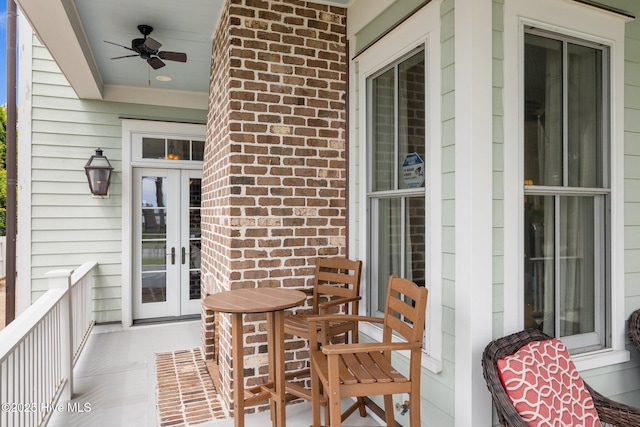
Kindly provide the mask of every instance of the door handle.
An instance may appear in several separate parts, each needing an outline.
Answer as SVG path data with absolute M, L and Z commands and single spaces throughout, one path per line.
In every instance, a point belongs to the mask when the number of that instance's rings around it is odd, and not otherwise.
M 175 247 L 172 247 L 171 250 L 171 264 L 174 265 L 175 263 Z
M 181 250 L 181 262 L 184 266 L 185 262 L 186 254 L 185 247 L 182 247 Z

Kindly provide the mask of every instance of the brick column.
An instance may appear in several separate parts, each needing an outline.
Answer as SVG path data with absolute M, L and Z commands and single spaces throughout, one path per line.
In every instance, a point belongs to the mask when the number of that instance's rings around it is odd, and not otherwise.
M 346 91 L 346 9 L 296 0 L 228 0 L 215 33 L 212 58 L 209 112 L 203 183 L 202 240 L 203 293 L 208 294 L 221 290 L 248 287 L 298 287 L 310 284 L 315 256 L 345 255 L 346 223 L 345 99 Z M 223 399 L 230 405 L 231 397 L 230 322 L 227 315 L 220 315 L 217 331 L 213 332 L 212 313 L 203 312 L 203 348 L 211 359 L 217 339 Z M 262 332 L 264 316 L 246 316 L 245 321 L 245 366 L 246 386 L 266 381 L 266 335 Z M 300 366 L 307 361 L 294 359 L 308 354 L 305 344 L 291 342 L 287 347 L 301 349 L 298 355 L 288 352 L 287 357 L 291 365 Z

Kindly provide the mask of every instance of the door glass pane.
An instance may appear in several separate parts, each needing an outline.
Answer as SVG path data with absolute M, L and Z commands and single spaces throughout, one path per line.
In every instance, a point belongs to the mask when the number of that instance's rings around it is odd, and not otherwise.
M 398 111 L 398 155 L 402 167 L 398 169 L 398 178 L 399 188 L 414 188 L 423 187 L 425 174 L 424 166 L 425 154 L 426 111 L 425 104 L 425 69 L 424 50 L 399 64 Z
M 193 270 L 199 270 L 200 268 L 201 241 L 193 239 L 191 241 L 189 250 L 190 250 L 189 268 Z
M 555 333 L 555 240 L 555 205 L 553 196 L 525 196 L 525 222 L 524 226 L 525 234 L 524 245 L 525 317 L 524 321 L 525 327 L 539 328 L 553 337 Z
M 189 295 L 189 300 L 199 300 L 201 297 L 201 288 L 200 284 L 201 282 L 201 278 L 200 269 L 190 271 Z
M 167 178 L 155 176 L 142 176 L 142 198 L 141 215 L 142 227 L 141 243 L 142 299 L 143 303 L 166 301 L 166 273 L 167 221 L 166 201 L 167 197 Z
M 144 137 L 142 140 L 142 158 L 147 159 L 165 159 L 165 139 L 153 138 Z
M 401 275 L 402 227 L 401 198 L 394 199 L 380 199 L 377 201 L 378 205 L 378 217 L 379 215 L 377 234 L 378 251 L 377 255 L 374 259 L 377 264 L 379 281 L 377 289 L 378 295 L 378 311 L 384 312 L 385 310 L 388 279 L 391 274 Z
M 201 234 L 201 179 L 190 179 L 190 199 L 189 220 L 190 238 L 199 238 Z
M 162 239 L 154 240 L 143 239 L 142 246 L 142 260 L 143 270 L 166 270 L 166 240 Z
M 541 185 L 554 186 L 563 185 L 563 89 L 562 42 L 530 34 L 525 34 L 525 89 L 524 148 L 525 183 L 529 185 Z
M 142 272 L 142 303 L 166 302 L 166 273 L 158 271 L 156 272 Z
M 560 312 L 560 337 L 585 333 L 594 331 L 594 286 L 595 272 L 594 268 L 595 250 L 594 238 L 595 234 L 594 201 L 593 197 L 560 197 L 560 204 L 559 252 L 560 260 L 559 294 Z
M 189 285 L 189 295 L 190 299 L 200 299 L 201 286 L 200 282 L 201 250 L 201 227 L 200 223 L 201 219 L 201 179 L 192 178 L 189 182 L 189 198 L 190 202 L 189 213 L 189 254 L 190 252 L 189 263 L 190 276 Z
M 375 171 L 373 175 L 373 191 L 391 190 L 395 188 L 394 178 L 395 170 L 394 166 L 395 152 L 395 117 L 394 84 L 395 80 L 394 76 L 395 70 L 391 69 L 372 80 L 372 145 L 373 151 L 372 155 L 373 169 Z
M 148 207 L 154 207 L 165 208 L 167 199 L 167 177 L 143 176 L 142 179 L 142 204 L 143 208 Z
M 602 145 L 603 131 L 601 127 L 602 121 L 602 51 L 593 48 L 568 44 L 568 119 L 568 185 L 575 187 L 600 187 L 604 186 L 602 171 Z

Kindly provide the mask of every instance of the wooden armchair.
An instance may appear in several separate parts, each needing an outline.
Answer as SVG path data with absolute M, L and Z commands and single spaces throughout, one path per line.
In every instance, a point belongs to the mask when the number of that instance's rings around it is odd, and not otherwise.
M 409 393 L 410 427 L 420 426 L 420 389 L 421 357 L 428 290 L 408 280 L 391 276 L 389 281 L 384 318 L 349 315 L 345 316 L 350 320 L 378 323 L 383 325 L 383 343 L 328 344 L 311 351 L 311 381 L 313 409 L 313 427 L 320 427 L 320 407 L 323 400 L 328 400 L 328 414 L 324 424 L 334 427 L 341 425 L 342 418 L 340 402 L 342 397 L 384 395 L 384 408 L 387 426 L 395 425 L 392 394 Z M 403 375 L 392 366 L 391 359 L 392 351 L 406 350 L 410 353 L 409 376 Z M 330 315 L 324 316 L 320 315 L 309 318 L 312 343 L 316 338 L 319 323 L 329 323 L 336 318 Z M 407 342 L 392 342 L 395 336 L 403 338 Z M 326 396 L 321 396 L 321 384 Z
M 539 342 L 551 342 L 551 338 L 537 329 L 529 329 L 492 341 L 484 350 L 482 361 L 484 377 L 493 400 L 501 426 L 508 426 L 525 427 L 529 425 L 517 410 L 507 392 L 500 375 L 500 369 L 497 362 L 515 354 L 528 344 Z M 578 380 L 584 384 L 584 394 L 590 396 L 601 423 L 614 426 L 640 426 L 640 409 L 615 402 L 601 395 L 580 379 L 579 375 L 576 370 L 573 379 Z M 582 408 L 586 406 L 583 401 L 577 401 L 567 403 Z M 547 387 L 545 395 L 554 395 Z M 566 423 L 562 425 L 576 425 Z M 558 359 L 554 358 L 555 364 Z M 563 400 L 565 404 L 568 400 Z
M 300 289 L 310 295 L 312 307 L 310 310 L 299 310 L 295 313 L 286 313 L 284 323 L 284 333 L 310 340 L 308 317 L 312 315 L 336 313 L 347 314 L 357 314 L 360 300 L 360 284 L 362 261 L 337 257 L 329 257 L 316 259 L 313 288 Z M 350 333 L 352 342 L 358 342 L 357 324 L 347 319 L 338 317 L 323 330 L 317 330 L 313 340 L 309 342 L 310 349 L 316 349 L 321 345 L 328 343 L 338 336 L 343 336 L 343 342 L 348 342 Z M 287 382 L 286 389 L 289 394 L 311 401 L 311 391 L 297 383 Z M 301 371 L 288 373 L 287 379 L 309 375 L 309 368 Z M 361 403 L 361 414 L 365 417 L 364 405 Z

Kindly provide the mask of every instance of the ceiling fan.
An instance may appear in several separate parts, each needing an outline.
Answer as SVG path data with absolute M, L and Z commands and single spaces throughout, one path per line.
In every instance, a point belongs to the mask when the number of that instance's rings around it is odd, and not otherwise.
M 148 36 L 153 31 L 153 27 L 146 25 L 138 25 L 138 29 L 145 38 L 136 38 L 131 41 L 131 48 L 117 43 L 104 40 L 107 43 L 122 47 L 128 50 L 135 52 L 135 54 L 126 55 L 112 58 L 110 59 L 118 59 L 138 56 L 146 60 L 149 65 L 155 70 L 165 66 L 164 60 L 174 61 L 183 63 L 187 61 L 187 57 L 186 53 L 179 52 L 161 51 L 159 50 L 162 44 Z

